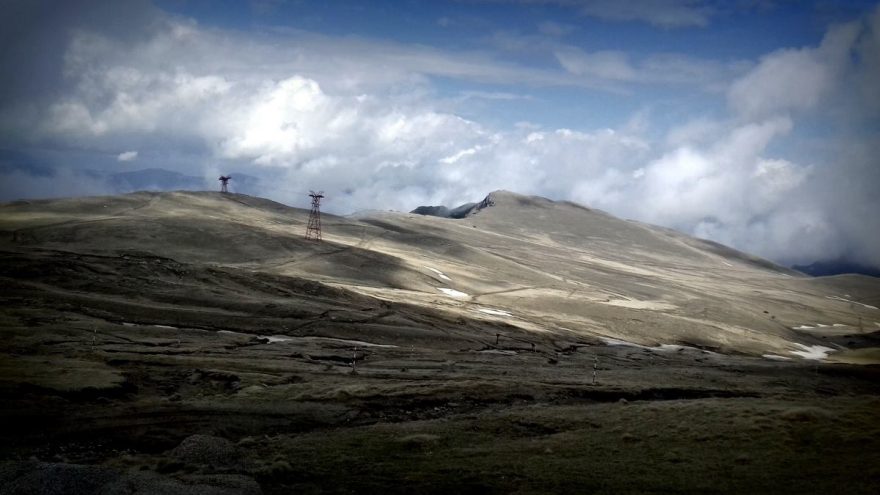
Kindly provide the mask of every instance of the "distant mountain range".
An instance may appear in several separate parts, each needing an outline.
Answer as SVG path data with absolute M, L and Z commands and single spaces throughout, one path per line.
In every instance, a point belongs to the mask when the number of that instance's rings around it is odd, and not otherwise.
M 184 189 L 189 190 L 204 190 L 207 185 L 204 177 L 192 176 L 168 170 L 155 168 L 134 171 L 117 173 L 105 177 L 108 183 L 117 193 L 125 193 L 143 190 L 154 190 L 163 191 Z
M 125 193 L 145 190 L 152 191 L 197 190 L 213 190 L 219 188 L 215 179 L 213 183 L 209 178 L 187 175 L 181 173 L 158 168 L 151 168 L 134 171 L 108 174 L 101 174 L 115 193 Z M 259 178 L 239 173 L 229 173 L 232 178 L 230 185 L 230 190 L 245 194 L 252 194 L 258 191 Z
M 798 271 L 814 276 L 825 276 L 845 274 L 860 274 L 875 277 L 880 277 L 880 269 L 853 262 L 843 259 L 820 261 L 807 265 L 795 265 L 791 267 Z

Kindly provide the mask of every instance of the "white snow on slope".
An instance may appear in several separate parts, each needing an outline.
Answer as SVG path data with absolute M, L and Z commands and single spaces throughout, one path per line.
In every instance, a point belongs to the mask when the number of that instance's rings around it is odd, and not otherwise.
M 487 314 L 498 316 L 512 316 L 512 314 L 506 311 L 489 308 L 481 308 L 476 311 L 478 311 Z
M 873 309 L 877 310 L 878 308 L 875 306 L 865 304 L 847 299 L 837 296 L 826 296 L 826 298 L 839 301 L 846 302 L 859 305 L 869 309 Z
M 308 340 L 318 340 L 335 342 L 347 344 L 356 346 L 365 347 L 390 348 L 395 348 L 399 346 L 388 344 L 380 344 L 357 340 L 341 339 L 326 337 L 322 337 L 308 336 L 301 339 Z
M 816 360 L 821 360 L 826 358 L 829 353 L 834 351 L 834 349 L 819 345 L 811 346 L 795 343 L 794 345 L 801 348 L 801 351 L 788 351 L 792 354 L 798 355 L 805 359 Z
M 354 346 L 365 347 L 390 348 L 396 348 L 396 345 L 384 344 L 380 344 L 357 340 L 340 339 L 336 338 L 312 336 L 298 337 L 293 337 L 285 335 L 256 335 L 257 338 L 268 340 L 268 343 L 277 343 L 297 340 L 304 341 L 322 341 L 345 344 Z M 226 330 L 218 330 L 217 333 L 220 334 L 235 335 L 247 337 L 254 337 L 254 335 Z
M 434 268 L 425 266 L 424 268 L 425 268 L 436 273 L 439 278 L 446 280 L 451 280 L 449 277 L 442 272 Z
M 466 293 L 449 288 L 438 288 L 436 289 L 451 297 L 462 299 L 468 299 L 470 296 Z
M 646 349 L 651 349 L 649 347 L 634 343 L 617 339 L 605 337 L 599 337 L 606 345 L 613 346 L 622 346 L 639 348 Z
M 761 356 L 767 359 L 781 361 L 787 361 L 792 360 L 790 359 L 792 358 L 783 356 L 771 354 L 764 354 Z
M 635 343 L 607 337 L 599 337 L 606 345 L 613 346 L 621 346 L 637 348 L 658 352 L 672 352 L 688 350 L 698 351 L 707 354 L 714 354 L 713 352 L 700 349 L 695 347 L 675 344 L 660 344 L 655 347 L 646 346 Z

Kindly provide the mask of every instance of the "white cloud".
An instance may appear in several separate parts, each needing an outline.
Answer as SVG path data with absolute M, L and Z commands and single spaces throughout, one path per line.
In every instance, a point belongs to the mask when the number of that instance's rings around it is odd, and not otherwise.
M 867 106 L 867 111 L 875 115 L 880 111 L 880 7 L 877 7 L 866 21 L 864 30 L 857 42 L 857 50 L 860 64 L 855 69 L 855 80 L 859 93 L 857 97 L 859 103 Z
M 785 160 L 764 157 L 769 143 L 790 130 L 791 122 L 781 119 L 726 128 L 726 138 L 700 147 L 680 145 L 647 166 L 639 179 L 640 184 L 628 196 L 641 198 L 636 207 L 630 209 L 632 216 L 657 224 L 672 226 L 696 235 L 739 247 L 748 247 L 751 251 L 777 259 L 798 257 L 813 248 L 797 246 L 797 242 L 820 242 L 829 235 L 828 225 L 816 210 L 806 210 L 797 215 L 790 212 L 815 198 L 804 198 L 803 186 L 811 174 L 811 168 Z
M 135 160 L 138 156 L 138 151 L 128 151 L 118 154 L 117 160 L 121 162 L 126 162 Z
M 704 117 L 698 117 L 675 126 L 667 130 L 665 140 L 667 144 L 674 147 L 687 145 L 702 144 L 713 141 L 718 140 L 725 127 L 722 122 Z
M 756 68 L 732 84 L 728 93 L 728 101 L 732 110 L 742 117 L 749 119 L 761 118 L 782 112 L 808 110 L 814 108 L 836 83 L 846 66 L 855 42 L 859 34 L 859 24 L 853 23 L 833 28 L 827 33 L 819 47 L 815 48 L 787 49 L 776 51 L 764 57 Z
M 616 51 L 601 51 L 589 52 L 573 46 L 560 45 L 553 47 L 553 54 L 561 66 L 571 74 L 620 83 L 629 83 L 643 85 L 658 84 L 696 85 L 713 92 L 718 92 L 726 87 L 730 79 L 748 69 L 750 64 L 742 61 L 722 62 L 700 59 L 680 54 L 661 53 L 648 56 L 639 61 L 634 61 L 627 53 Z
M 530 100 L 534 99 L 531 95 L 507 92 L 502 92 L 494 91 L 496 92 L 478 91 L 462 91 L 459 98 L 461 100 L 473 99 L 496 100 L 503 100 L 507 101 L 514 100 Z
M 636 70 L 631 66 L 628 56 L 624 52 L 609 51 L 587 52 L 574 47 L 567 47 L 556 50 L 555 55 L 561 66 L 569 72 L 578 75 L 585 75 L 618 81 L 633 81 L 636 77 Z

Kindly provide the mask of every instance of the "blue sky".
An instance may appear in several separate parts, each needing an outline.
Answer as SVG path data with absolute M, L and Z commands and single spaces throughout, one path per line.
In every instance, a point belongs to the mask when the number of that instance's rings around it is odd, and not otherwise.
M 114 193 L 111 174 L 156 167 L 204 178 L 205 188 L 214 188 L 219 173 L 255 177 L 244 191 L 305 207 L 309 188 L 326 190 L 328 210 L 339 213 L 371 208 L 409 210 L 421 204 L 460 204 L 500 189 L 575 201 L 625 217 L 671 227 L 789 264 L 841 258 L 880 267 L 880 143 L 880 10 L 875 2 L 788 1 L 608 0 L 319 1 L 297 0 L 31 1 L 7 0 L 0 25 L 3 78 L 0 86 L 0 199 Z

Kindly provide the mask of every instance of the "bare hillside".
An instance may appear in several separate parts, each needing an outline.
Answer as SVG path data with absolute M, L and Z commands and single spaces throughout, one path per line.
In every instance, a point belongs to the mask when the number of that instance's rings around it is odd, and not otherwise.
M 851 295 L 837 278 L 815 279 L 720 245 L 687 237 L 677 232 L 623 220 L 578 205 L 500 191 L 492 193 L 461 219 L 447 219 L 410 214 L 374 213 L 351 219 L 324 215 L 325 243 L 307 242 L 302 236 L 308 213 L 254 197 L 208 193 L 138 193 L 121 197 L 76 199 L 4 206 L 0 225 L 10 248 L 31 247 L 110 256 L 139 251 L 185 263 L 209 264 L 270 274 L 306 278 L 387 301 L 406 303 L 467 318 L 499 322 L 563 340 L 610 338 L 646 345 L 680 344 L 757 354 L 785 354 L 818 343 L 813 336 L 792 330 L 802 326 L 835 325 L 853 330 L 876 328 L 880 290 L 874 280 L 866 277 L 861 284 L 874 288 Z
M 0 374 L 0 454 L 0 493 L 32 493 L 62 480 L 78 480 L 80 493 L 123 493 L 123 487 L 145 493 L 534 493 L 563 492 L 642 493 L 662 487 L 664 492 L 874 492 L 880 477 L 877 421 L 880 283 L 875 278 L 856 276 L 812 278 L 726 247 L 570 203 L 497 191 L 450 218 L 387 212 L 323 217 L 324 243 L 304 240 L 308 212 L 250 196 L 201 192 L 137 193 L 121 196 L 8 203 L 0 206 L 0 283 L 2 287 Z M 720 473 L 721 485 L 705 478 L 707 470 Z

